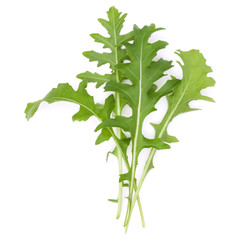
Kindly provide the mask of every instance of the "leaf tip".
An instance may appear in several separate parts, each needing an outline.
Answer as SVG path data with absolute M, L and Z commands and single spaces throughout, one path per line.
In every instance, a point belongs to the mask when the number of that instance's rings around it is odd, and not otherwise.
M 24 112 L 25 114 L 26 119 L 29 121 L 30 118 L 32 118 L 38 109 L 40 104 L 42 101 L 43 100 L 38 100 L 40 101 L 32 102 L 33 103 L 28 103 L 26 107 Z
M 102 126 L 101 122 L 95 129 L 94 132 L 95 132 L 99 131 L 102 127 Z
M 108 199 L 109 202 L 117 203 L 119 201 L 116 199 Z

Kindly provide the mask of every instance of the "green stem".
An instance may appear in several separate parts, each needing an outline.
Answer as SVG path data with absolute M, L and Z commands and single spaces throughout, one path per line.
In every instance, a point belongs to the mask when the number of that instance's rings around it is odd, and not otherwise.
M 118 199 L 118 203 L 117 214 L 116 218 L 118 219 L 120 217 L 122 206 L 122 182 L 119 183 Z M 119 177 L 122 173 L 122 156 L 120 151 L 118 148 L 117 152 L 117 156 L 119 169 Z M 116 93 L 116 113 L 117 115 L 121 115 L 121 111 L 120 98 L 119 94 Z M 120 140 L 121 138 L 121 131 L 118 127 L 116 131 L 116 135 Z M 117 80 L 119 79 L 118 74 L 116 71 L 117 76 Z
M 134 197 L 132 201 L 131 207 L 127 213 L 124 226 L 125 226 L 125 231 L 127 231 L 131 216 L 137 197 L 138 198 L 140 190 L 142 186 L 144 180 L 149 170 L 150 164 L 152 163 L 154 155 L 155 155 L 156 149 L 152 148 L 149 155 L 147 160 L 141 177 L 138 184 Z M 158 138 L 162 138 L 171 120 L 173 115 L 177 108 L 183 96 L 182 96 L 175 107 L 170 113 L 165 115 L 162 121 L 164 122 L 163 126 L 158 134 L 156 134 L 157 139 Z
M 125 160 L 124 153 L 122 151 L 121 147 L 118 143 L 117 138 L 115 134 L 111 128 L 108 128 L 108 129 L 110 132 L 116 144 L 119 151 L 121 152 L 122 158 L 124 161 L 126 167 L 128 171 L 130 170 L 130 166 L 128 161 L 127 160 L 126 158 Z M 137 201 L 138 205 L 141 218 L 142 226 L 145 227 L 145 223 L 142 207 L 139 195 L 138 193 Z M 137 189 L 137 186 L 135 182 L 134 187 L 134 191 L 138 190 Z
M 142 127 L 141 125 L 141 121 L 140 117 L 141 113 L 142 95 L 142 80 L 143 76 L 142 67 L 142 45 L 141 43 L 139 62 L 139 92 L 137 109 L 136 120 L 136 128 L 135 135 L 133 141 L 132 155 L 131 174 L 131 178 L 129 190 L 129 197 L 128 206 L 124 225 L 125 227 L 127 223 L 131 213 L 133 197 L 133 192 L 135 179 L 136 169 L 138 158 L 138 154 L 139 154 L 137 150 L 139 135 L 140 132 Z
M 120 217 L 122 205 L 122 183 L 123 182 L 119 183 L 118 201 L 117 215 L 116 218 L 118 219 Z M 116 108 L 116 115 L 121 115 L 121 99 L 119 93 L 117 93 L 115 94 Z M 119 148 L 117 151 L 118 164 L 119 168 L 119 177 L 122 173 L 122 158 Z M 116 38 L 116 34 L 114 30 L 115 36 L 115 63 L 118 64 L 118 52 Z M 120 140 L 121 138 L 121 129 L 119 128 L 118 127 L 116 131 L 116 135 Z M 120 83 L 120 78 L 118 70 L 116 70 L 116 82 Z
M 114 18 L 114 45 L 115 61 L 116 66 L 119 62 L 118 55 L 118 43 L 117 39 L 116 30 L 115 15 Z M 116 218 L 118 219 L 120 217 L 122 205 L 122 183 L 123 182 L 119 183 L 118 202 L 117 214 Z M 121 115 L 121 99 L 119 94 L 117 93 L 115 94 L 116 108 L 116 115 Z M 117 152 L 117 156 L 119 169 L 119 177 L 122 173 L 122 156 L 120 151 L 118 148 Z M 121 129 L 119 128 L 118 127 L 116 131 L 116 135 L 120 140 L 121 138 Z M 116 82 L 119 83 L 120 81 L 119 71 L 117 70 L 115 70 L 116 76 Z
M 141 177 L 138 184 L 137 188 L 135 192 L 135 194 L 132 200 L 131 208 L 130 208 L 127 217 L 126 215 L 125 224 L 125 231 L 126 233 L 129 225 L 129 224 L 133 209 L 136 201 L 139 196 L 139 193 L 141 189 L 142 185 L 149 170 L 150 165 L 152 161 L 156 151 L 156 149 L 152 148 L 146 163 Z
M 137 201 L 138 205 L 141 219 L 142 226 L 144 229 L 145 225 L 145 221 L 144 217 L 141 203 L 139 195 L 139 194 L 138 192 L 138 196 L 134 201 L 134 205 L 137 199 Z M 130 209 L 132 208 L 128 207 L 127 210 L 125 219 L 124 223 L 124 227 L 126 227 L 128 220 L 129 215 L 130 213 Z M 137 185 L 138 184 L 134 183 L 134 190 L 136 193 L 137 189 Z
M 118 219 L 120 217 L 122 208 L 122 183 L 121 181 L 118 185 L 118 203 L 117 216 L 116 218 Z M 122 159 L 120 155 L 120 159 L 118 156 L 118 163 L 119 175 L 122 174 Z

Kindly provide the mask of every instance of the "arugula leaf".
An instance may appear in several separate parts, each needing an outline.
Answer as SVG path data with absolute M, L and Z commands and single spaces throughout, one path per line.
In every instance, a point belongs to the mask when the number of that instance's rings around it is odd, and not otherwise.
M 42 102 L 52 103 L 61 101 L 65 101 L 77 104 L 80 106 L 80 110 L 72 117 L 73 121 L 87 121 L 90 117 L 94 116 L 101 122 L 109 118 L 113 110 L 115 101 L 113 95 L 110 95 L 105 101 L 104 105 L 94 103 L 93 97 L 89 95 L 85 88 L 86 88 L 87 83 L 82 81 L 79 85 L 77 92 L 67 83 L 62 83 L 57 86 L 57 88 L 53 88 L 43 99 L 33 102 L 27 104 L 25 111 L 26 117 L 28 120 L 33 117 Z M 115 134 L 112 128 L 109 127 L 101 132 L 99 136 L 96 141 L 96 145 L 111 138 L 108 136 L 112 136 L 117 146 L 118 150 L 123 158 L 127 168 L 129 169 L 129 165 L 127 159 L 127 149 L 126 142 L 119 140 Z
M 133 39 L 133 34 L 132 32 L 122 35 L 120 34 L 127 14 L 123 14 L 116 9 L 115 7 L 111 7 L 107 13 L 108 16 L 108 20 L 102 19 L 98 19 L 102 26 L 108 31 L 109 37 L 105 37 L 97 33 L 89 35 L 97 42 L 103 44 L 103 48 L 108 48 L 110 51 L 110 53 L 98 53 L 94 51 L 89 51 L 82 53 L 86 57 L 91 61 L 97 61 L 99 66 L 109 63 L 112 73 L 103 75 L 96 73 L 92 73 L 88 71 L 83 73 L 78 74 L 77 77 L 87 82 L 96 82 L 96 86 L 97 88 L 109 81 L 118 82 L 122 81 L 123 79 L 119 71 L 113 67 L 128 58 L 126 50 L 121 48 L 123 43 Z M 115 95 L 115 106 L 114 113 L 120 115 L 121 111 L 125 104 L 121 99 L 117 92 Z M 97 144 L 102 142 L 102 141 L 111 137 L 103 130 L 96 142 Z M 119 128 L 117 130 L 116 135 L 119 139 L 123 140 L 126 138 Z M 116 149 L 115 154 L 118 158 L 120 162 L 121 156 Z
M 155 129 L 156 137 L 160 138 L 164 141 L 169 143 L 178 141 L 175 137 L 168 135 L 167 130 L 168 125 L 173 119 L 173 118 L 182 113 L 198 110 L 198 109 L 189 107 L 189 103 L 193 100 L 203 100 L 213 102 L 215 101 L 211 98 L 201 94 L 201 90 L 215 85 L 215 81 L 210 77 L 206 75 L 212 71 L 210 67 L 206 65 L 206 61 L 202 54 L 197 50 L 192 50 L 185 52 L 179 50 L 176 52 L 182 60 L 184 64 L 178 63 L 181 67 L 183 72 L 183 78 L 176 87 L 173 93 L 167 96 L 168 104 L 168 109 L 162 121 L 158 124 L 153 124 Z M 153 159 L 156 149 L 152 148 L 146 163 L 135 194 L 127 217 L 125 222 L 126 230 L 127 230 L 133 208 L 144 180 L 147 174 L 153 167 Z
M 121 48 L 123 43 L 133 39 L 133 35 L 132 32 L 122 35 L 120 34 L 127 14 L 123 14 L 116 9 L 115 7 L 111 7 L 107 13 L 108 16 L 108 20 L 102 19 L 98 19 L 102 26 L 107 30 L 109 37 L 105 37 L 97 33 L 89 35 L 97 42 L 103 44 L 103 48 L 108 48 L 111 52 L 106 52 L 100 53 L 93 51 L 87 51 L 82 54 L 90 60 L 88 61 L 96 61 L 98 67 L 105 64 L 109 64 L 112 74 L 101 75 L 97 73 L 92 73 L 88 72 L 82 73 L 77 75 L 77 77 L 85 81 L 90 82 L 96 82 L 96 87 L 99 87 L 105 83 L 110 81 L 117 82 L 121 82 L 123 79 L 121 75 L 118 70 L 113 67 L 122 62 L 128 58 L 126 50 Z M 117 92 L 115 95 L 115 101 L 116 103 L 114 111 L 115 114 L 120 115 L 123 107 L 125 104 L 121 99 L 120 95 Z M 119 183 L 119 192 L 118 197 L 119 201 L 118 203 L 117 218 L 121 217 L 120 216 L 122 201 L 122 183 Z M 119 165 L 119 175 L 123 174 L 122 173 L 122 155 L 117 147 L 113 152 L 118 159 Z M 103 141 L 107 140 L 112 137 L 103 129 L 100 135 L 96 142 L 97 145 Z M 116 135 L 119 140 L 117 141 L 123 141 L 125 137 L 121 130 L 117 128 Z
M 111 94 L 106 100 L 104 105 L 95 104 L 92 96 L 90 96 L 86 90 L 87 82 L 81 82 L 76 92 L 68 83 L 62 83 L 57 86 L 57 88 L 53 88 L 44 98 L 38 101 L 32 103 L 28 103 L 25 110 L 26 118 L 29 120 L 35 114 L 39 107 L 42 102 L 45 101 L 49 103 L 52 103 L 60 101 L 65 101 L 74 103 L 80 105 L 80 110 L 73 116 L 73 120 L 84 121 L 88 120 L 92 116 L 94 116 L 101 121 L 108 119 L 114 107 L 114 98 Z
M 97 66 L 101 66 L 105 64 L 109 64 L 110 68 L 113 69 L 112 74 L 101 75 L 97 73 L 92 73 L 88 71 L 84 73 L 78 74 L 77 77 L 85 81 L 90 82 L 97 82 L 96 87 L 99 87 L 105 83 L 112 80 L 118 82 L 122 80 L 121 76 L 119 75 L 118 71 L 115 70 L 114 66 L 122 62 L 128 58 L 126 50 L 121 48 L 123 43 L 133 40 L 133 34 L 132 32 L 122 35 L 120 34 L 127 14 L 123 14 L 116 9 L 115 7 L 111 7 L 107 13 L 108 16 L 108 20 L 102 19 L 98 19 L 102 26 L 108 31 L 109 37 L 105 37 L 97 33 L 89 35 L 97 42 L 103 44 L 103 48 L 108 48 L 111 52 L 106 52 L 100 53 L 93 51 L 89 51 L 83 52 L 83 55 L 89 59 L 89 61 L 97 61 Z
M 127 43 L 123 44 L 126 48 L 130 61 L 130 63 L 126 63 L 118 64 L 116 67 L 121 73 L 125 77 L 131 81 L 131 84 L 121 83 L 111 81 L 106 84 L 105 90 L 118 92 L 128 103 L 132 110 L 132 116 L 130 117 L 116 116 L 115 118 L 104 121 L 96 128 L 96 131 L 105 127 L 117 127 L 122 129 L 131 133 L 132 145 L 132 156 L 131 173 L 129 173 L 131 177 L 129 193 L 130 202 L 132 196 L 135 176 L 135 172 L 138 161 L 138 157 L 142 149 L 145 148 L 153 147 L 157 149 L 166 149 L 170 147 L 159 138 L 155 139 L 148 139 L 142 135 L 142 128 L 144 119 L 152 112 L 156 110 L 154 106 L 160 98 L 173 92 L 175 87 L 179 81 L 175 80 L 167 81 L 163 87 L 157 91 L 153 91 L 155 82 L 164 76 L 164 72 L 172 67 L 171 62 L 161 59 L 157 61 L 153 61 L 153 59 L 159 50 L 164 48 L 168 43 L 161 41 L 150 43 L 148 41 L 153 32 L 161 30 L 153 25 L 147 26 L 140 29 L 135 25 L 134 28 L 134 40 L 133 44 Z
M 208 73 L 212 72 L 212 69 L 206 65 L 206 61 L 202 54 L 197 50 L 192 50 L 185 52 L 180 50 L 175 53 L 182 59 L 183 63 L 182 65 L 179 61 L 178 63 L 181 67 L 183 72 L 183 77 L 173 94 L 167 97 L 168 103 L 168 109 L 166 114 L 164 118 L 160 124 L 153 124 L 157 136 L 161 138 L 165 139 L 166 142 L 172 142 L 175 140 L 170 138 L 167 132 L 167 127 L 174 117 L 182 113 L 198 110 L 198 109 L 189 107 L 189 103 L 193 100 L 203 100 L 213 102 L 215 101 L 211 98 L 201 94 L 201 90 L 215 85 L 215 81 L 210 77 L 207 76 Z
M 82 81 L 91 82 L 96 82 L 96 87 L 98 88 L 107 82 L 113 80 L 115 80 L 116 77 L 115 74 L 109 74 L 101 75 L 97 73 L 92 73 L 88 71 L 86 71 L 86 72 L 78 74 L 77 77 L 78 78 L 84 80 Z
M 113 73 L 103 75 L 96 73 L 92 73 L 88 71 L 79 74 L 76 76 L 84 81 L 79 86 L 84 86 L 75 93 L 69 85 L 59 85 L 57 89 L 53 89 L 44 99 L 33 103 L 29 103 L 25 112 L 28 119 L 34 115 L 42 101 L 52 102 L 57 101 L 67 101 L 74 102 L 81 105 L 80 110 L 73 116 L 73 120 L 84 121 L 88 120 L 93 115 L 101 121 L 108 119 L 112 113 L 119 114 L 126 103 L 127 102 L 121 100 L 119 94 L 115 94 L 115 101 L 112 95 L 106 100 L 104 106 L 98 104 L 94 104 L 93 98 L 85 91 L 86 83 L 92 82 L 96 82 L 96 86 L 97 88 L 109 81 L 114 81 L 119 82 L 123 80 L 118 70 L 112 68 L 113 66 L 123 62 L 123 60 L 127 59 L 126 50 L 122 49 L 121 47 L 124 42 L 131 40 L 133 36 L 132 32 L 124 35 L 120 34 L 125 18 L 127 14 L 121 14 L 115 7 L 111 7 L 107 13 L 108 15 L 109 21 L 100 18 L 99 21 L 108 32 L 110 36 L 109 38 L 104 37 L 99 34 L 91 34 L 91 37 L 97 42 L 102 43 L 104 48 L 110 48 L 111 52 L 109 53 L 99 53 L 92 51 L 85 52 L 82 54 L 91 61 L 97 61 L 99 66 L 109 63 Z M 127 148 L 131 139 L 128 139 L 119 128 L 115 134 L 112 128 L 103 129 L 96 140 L 95 144 L 99 144 L 110 139 L 112 136 L 116 144 L 116 148 L 111 152 L 118 158 L 119 164 L 119 175 L 122 175 L 122 157 L 128 171 L 130 168 L 127 156 Z M 117 213 L 117 219 L 120 215 L 122 202 L 122 188 L 123 184 L 119 182 L 118 210 Z M 144 219 L 140 200 L 138 197 L 138 203 L 143 226 L 144 226 Z M 113 109 L 114 104 L 115 108 Z M 108 158 L 109 153 L 107 155 Z

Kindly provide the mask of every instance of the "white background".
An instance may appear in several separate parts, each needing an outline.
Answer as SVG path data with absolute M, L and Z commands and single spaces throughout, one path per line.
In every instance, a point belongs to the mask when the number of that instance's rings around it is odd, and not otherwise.
M 9 0 L 0 2 L 0 104 L 1 108 L 0 131 L 0 240 L 40 240 L 111 239 L 214 240 L 240 240 L 240 196 L 239 109 L 240 67 L 239 30 L 240 17 L 238 1 L 205 0 L 197 1 L 190 0 L 148 1 L 121 0 L 55 1 L 51 0 L 33 1 L 13 1 Z M 127 236 L 122 225 L 126 208 L 125 203 L 121 220 L 115 220 L 116 205 L 106 200 L 117 196 L 117 162 L 112 156 L 106 165 L 105 158 L 106 152 L 112 149 L 114 143 L 108 142 L 95 147 L 94 143 L 97 136 L 93 131 L 98 122 L 94 119 L 82 123 L 70 121 L 72 116 L 79 108 L 69 103 L 42 104 L 35 117 L 27 123 L 24 114 L 26 103 L 40 99 L 60 82 L 69 82 L 75 89 L 79 82 L 75 77 L 78 73 L 88 70 L 97 71 L 96 64 L 90 62 L 80 54 L 85 50 L 101 49 L 101 45 L 95 44 L 88 34 L 95 32 L 106 33 L 97 21 L 98 17 L 106 18 L 106 12 L 112 4 L 128 15 L 124 28 L 127 32 L 135 22 L 141 27 L 145 24 L 155 23 L 158 27 L 165 27 L 166 31 L 161 32 L 156 36 L 170 43 L 163 55 L 177 59 L 173 53 L 176 49 L 188 50 L 194 48 L 201 50 L 213 70 L 212 76 L 216 81 L 216 87 L 204 92 L 216 100 L 216 104 L 199 102 L 193 104 L 205 110 L 182 115 L 175 119 L 168 131 L 179 138 L 180 142 L 172 145 L 172 149 L 159 152 L 155 157 L 155 168 L 149 174 L 140 193 L 147 227 L 142 230 L 136 206 Z M 102 101 L 101 88 L 97 93 L 96 101 Z M 95 89 L 90 87 L 89 91 L 93 93 Z

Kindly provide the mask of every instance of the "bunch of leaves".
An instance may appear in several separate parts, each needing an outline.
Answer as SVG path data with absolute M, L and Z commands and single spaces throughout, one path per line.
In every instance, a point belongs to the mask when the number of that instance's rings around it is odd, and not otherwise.
M 96 141 L 99 144 L 112 138 L 117 146 L 110 152 L 118 158 L 119 174 L 118 199 L 108 199 L 113 202 L 117 202 L 117 218 L 119 218 L 122 209 L 123 187 L 128 187 L 127 201 L 128 202 L 124 225 L 127 231 L 135 204 L 137 200 L 143 226 L 145 225 L 139 193 L 146 176 L 153 167 L 153 159 L 156 151 L 170 148 L 170 143 L 177 142 L 177 138 L 168 134 L 167 129 L 170 122 L 179 114 L 196 110 L 188 105 L 193 100 L 213 101 L 213 99 L 201 94 L 201 90 L 214 85 L 215 81 L 206 75 L 211 72 L 211 68 L 206 65 L 206 60 L 198 50 L 182 51 L 178 50 L 176 53 L 182 61 L 177 63 L 181 66 L 183 76 L 181 80 L 171 76 L 159 89 L 156 82 L 163 79 L 166 75 L 166 71 L 173 67 L 173 62 L 162 59 L 154 60 L 160 50 L 166 47 L 167 43 L 163 41 L 149 42 L 151 35 L 163 28 L 156 28 L 154 24 L 140 28 L 134 25 L 133 31 L 123 35 L 121 32 L 126 15 L 119 12 L 115 7 L 111 7 L 108 12 L 108 20 L 98 19 L 108 33 L 108 37 L 97 34 L 90 35 L 97 42 L 103 44 L 103 48 L 107 48 L 111 51 L 100 53 L 93 51 L 87 51 L 82 54 L 91 61 L 96 61 L 98 67 L 105 64 L 109 65 L 112 74 L 101 75 L 87 71 L 76 76 L 81 80 L 77 92 L 67 83 L 60 84 L 49 92 L 43 99 L 28 104 L 25 111 L 27 120 L 31 118 L 38 109 L 41 102 L 45 101 L 49 103 L 60 101 L 67 101 L 80 105 L 80 110 L 71 118 L 78 121 L 86 121 L 93 115 L 101 122 L 94 131 L 101 131 Z M 148 115 L 156 110 L 155 106 L 162 97 L 167 97 L 168 109 L 161 122 L 152 124 L 155 131 L 155 138 L 151 139 L 147 138 L 143 135 L 143 123 Z M 87 92 L 86 88 L 89 82 L 95 82 L 97 88 L 103 85 L 105 90 L 111 93 L 105 100 L 104 104 L 95 103 L 93 97 Z M 149 155 L 145 162 L 145 166 L 138 182 L 136 178 L 136 171 L 140 153 L 145 148 L 151 148 Z M 122 111 L 127 104 L 132 110 L 132 115 L 128 117 L 123 116 Z M 127 150 L 131 141 L 131 155 L 129 158 Z M 122 162 L 125 166 L 128 172 L 123 172 Z M 130 132 L 128 138 L 125 132 Z

